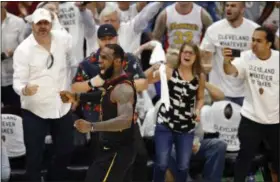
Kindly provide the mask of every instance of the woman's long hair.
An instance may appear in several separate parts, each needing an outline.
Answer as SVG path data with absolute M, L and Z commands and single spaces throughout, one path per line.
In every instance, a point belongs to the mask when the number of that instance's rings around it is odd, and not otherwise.
M 181 63 L 181 56 L 183 51 L 186 46 L 188 46 L 192 48 L 195 54 L 196 58 L 192 66 L 192 71 L 193 75 L 201 75 L 199 74 L 204 72 L 203 71 L 201 64 L 201 61 L 200 50 L 198 46 L 196 44 L 188 43 L 184 42 L 186 43 L 183 43 L 180 49 L 178 59 L 178 64 L 176 68 L 178 69 Z

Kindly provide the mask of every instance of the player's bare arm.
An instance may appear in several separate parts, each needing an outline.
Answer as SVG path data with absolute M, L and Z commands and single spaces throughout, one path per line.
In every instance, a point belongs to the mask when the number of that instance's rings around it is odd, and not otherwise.
M 131 126 L 133 115 L 133 109 L 134 97 L 134 93 L 133 89 L 130 85 L 126 84 L 121 84 L 116 86 L 112 92 L 111 97 L 111 101 L 117 103 L 118 111 L 118 116 L 115 118 L 105 121 L 93 123 L 80 119 L 75 122 L 75 126 L 80 132 L 85 133 L 91 131 L 106 131 L 115 132 L 123 130 L 128 128 Z

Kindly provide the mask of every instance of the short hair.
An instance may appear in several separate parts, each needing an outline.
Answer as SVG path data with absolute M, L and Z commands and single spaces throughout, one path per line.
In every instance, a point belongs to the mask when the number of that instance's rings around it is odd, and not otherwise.
M 271 43 L 271 48 L 274 48 L 275 34 L 271 31 L 272 30 L 266 27 L 262 26 L 257 28 L 256 27 L 255 31 L 261 31 L 266 33 L 266 40 Z
M 117 5 L 106 5 L 105 7 L 101 12 L 99 18 L 101 19 L 105 16 L 107 16 L 115 12 L 117 12 L 118 17 L 120 17 L 120 13 L 118 7 L 117 9 Z
M 124 51 L 120 45 L 116 44 L 108 44 L 104 47 L 106 47 L 114 51 L 113 55 L 115 59 L 116 58 L 120 58 L 121 59 L 121 63 L 124 59 L 125 54 Z

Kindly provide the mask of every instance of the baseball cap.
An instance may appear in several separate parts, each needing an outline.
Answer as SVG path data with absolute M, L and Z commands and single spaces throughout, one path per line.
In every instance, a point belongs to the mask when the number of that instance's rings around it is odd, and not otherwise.
M 51 22 L 52 20 L 51 15 L 49 11 L 43 8 L 39 8 L 35 10 L 32 15 L 32 20 L 35 24 L 42 20 L 47 20 L 45 21 Z
M 110 24 L 104 24 L 100 26 L 97 33 L 98 38 L 102 38 L 106 36 L 110 36 L 114 37 L 117 36 L 117 33 L 114 27 Z

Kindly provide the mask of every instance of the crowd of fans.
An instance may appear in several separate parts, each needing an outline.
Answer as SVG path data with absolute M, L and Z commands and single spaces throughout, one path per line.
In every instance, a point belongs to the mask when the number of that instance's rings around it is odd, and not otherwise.
M 1 180 L 6 182 L 13 180 L 13 170 L 17 169 L 17 163 L 23 160 L 25 173 L 22 181 L 69 181 L 69 167 L 75 158 L 81 159 L 74 152 L 79 147 L 87 150 L 86 164 L 89 169 L 87 175 L 82 177 L 81 181 L 136 181 L 133 175 L 136 164 L 141 166 L 139 172 L 143 177 L 138 181 L 152 181 L 156 182 L 171 181 L 183 182 L 190 181 L 221 182 L 229 166 L 226 156 L 234 154 L 234 173 L 230 176 L 236 182 L 257 181 L 252 161 L 260 153 L 265 156 L 271 182 L 278 182 L 279 174 L 279 15 L 280 2 L 250 2 L 1 2 L 1 22 L 2 26 L 1 47 L 1 170 Z M 112 78 L 118 67 L 132 78 L 137 95 L 131 125 L 125 117 L 116 124 L 112 121 L 104 121 L 107 115 L 118 113 L 115 117 L 121 118 L 121 100 L 117 99 L 118 112 L 102 106 L 100 99 L 103 87 L 107 89 L 107 81 Z M 101 165 L 98 158 L 115 146 L 111 143 L 105 146 L 100 140 L 105 132 L 118 133 L 129 133 L 129 127 L 133 127 L 133 149 L 113 156 Z M 46 150 L 52 151 L 47 162 L 47 175 L 42 177 L 42 164 L 46 157 Z M 152 179 L 148 179 L 146 170 L 151 162 L 153 169 Z M 193 161 L 199 161 L 202 168 L 194 173 Z M 126 95 L 129 89 L 125 89 L 118 95 Z M 147 146 L 148 141 L 152 141 L 152 149 Z M 127 137 L 119 140 L 130 141 Z M 110 65 L 107 60 L 114 60 Z

